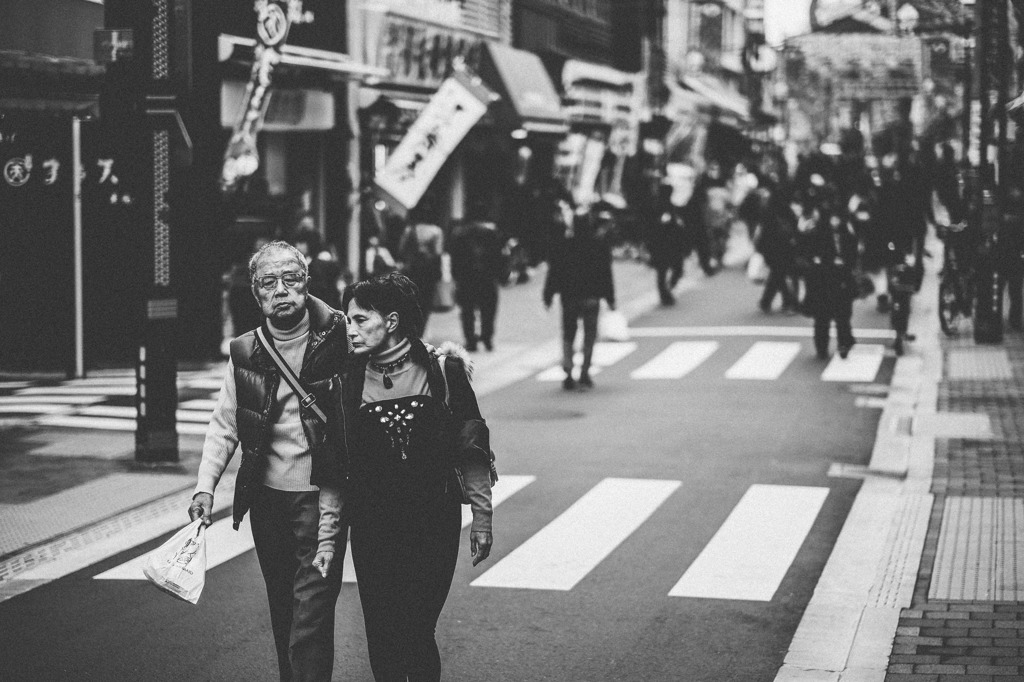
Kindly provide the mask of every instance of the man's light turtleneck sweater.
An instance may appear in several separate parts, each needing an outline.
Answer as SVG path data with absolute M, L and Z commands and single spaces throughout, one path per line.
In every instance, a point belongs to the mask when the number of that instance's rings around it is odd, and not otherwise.
M 271 426 L 271 447 L 266 460 L 266 469 L 263 483 L 270 488 L 293 492 L 318 490 L 310 482 L 312 463 L 307 442 L 300 418 L 298 399 L 286 381 L 281 380 L 276 395 L 277 418 Z M 229 357 L 224 381 L 205 441 L 195 492 L 212 493 L 238 446 L 236 420 L 236 390 L 233 364 Z M 298 376 L 309 337 L 310 323 L 308 310 L 301 321 L 292 329 L 282 331 L 268 324 L 274 345 Z

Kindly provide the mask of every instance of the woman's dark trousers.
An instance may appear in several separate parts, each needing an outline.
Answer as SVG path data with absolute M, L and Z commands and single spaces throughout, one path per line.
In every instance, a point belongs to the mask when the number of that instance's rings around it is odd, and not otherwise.
M 761 309 L 766 311 L 770 309 L 776 294 L 781 294 L 783 308 L 796 309 L 796 295 L 790 286 L 788 269 L 778 265 L 769 267 L 769 272 L 759 304 Z
M 433 508 L 401 512 L 376 511 L 360 515 L 353 523 L 351 534 L 352 557 L 356 571 L 365 625 L 370 664 L 376 682 L 438 682 L 441 677 L 440 657 L 435 638 L 435 627 L 451 586 L 457 561 L 461 531 L 461 506 L 454 497 L 445 496 L 433 504 Z
M 588 375 L 590 370 L 594 347 L 597 336 L 598 320 L 600 309 L 600 298 L 581 298 L 567 297 L 563 295 L 561 299 L 562 307 L 563 357 L 563 369 L 569 377 L 574 366 L 574 347 L 578 326 L 578 321 L 582 318 L 583 326 L 583 340 L 581 376 Z
M 262 487 L 257 492 L 250 511 L 253 538 L 269 601 L 271 621 L 278 656 L 280 679 L 285 682 L 329 681 L 332 675 L 334 651 L 335 606 L 341 588 L 345 543 L 344 538 L 339 538 L 329 574 L 326 580 L 312 564 L 318 547 L 317 533 L 319 520 L 318 492 L 291 492 Z
M 841 301 L 835 303 L 830 309 L 814 317 L 814 344 L 819 356 L 826 356 L 828 351 L 831 322 L 835 321 L 838 348 L 849 350 L 854 345 L 855 341 L 852 331 L 852 301 Z

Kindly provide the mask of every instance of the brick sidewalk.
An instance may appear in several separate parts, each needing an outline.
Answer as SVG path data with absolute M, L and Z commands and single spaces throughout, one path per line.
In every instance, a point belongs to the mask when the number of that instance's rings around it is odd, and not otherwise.
M 966 413 L 988 417 L 991 437 L 937 439 L 931 491 L 935 497 L 911 607 L 902 611 L 885 679 L 889 682 L 938 682 L 946 680 L 1024 680 L 1024 567 L 1024 337 L 1018 332 L 1008 332 L 1001 346 L 976 346 L 967 337 L 942 341 L 943 377 L 938 389 L 938 413 Z

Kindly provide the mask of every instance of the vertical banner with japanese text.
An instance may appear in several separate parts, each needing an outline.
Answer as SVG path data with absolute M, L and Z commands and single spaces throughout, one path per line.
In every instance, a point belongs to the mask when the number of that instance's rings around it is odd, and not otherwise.
M 454 76 L 444 81 L 393 152 L 375 178 L 376 185 L 397 209 L 407 211 L 417 204 L 444 163 L 469 131 L 486 112 L 493 94 L 476 79 L 463 71 L 456 71 Z

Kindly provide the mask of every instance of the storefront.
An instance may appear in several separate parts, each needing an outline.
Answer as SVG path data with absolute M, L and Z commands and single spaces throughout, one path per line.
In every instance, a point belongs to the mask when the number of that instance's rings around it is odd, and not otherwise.
M 602 199 L 622 208 L 626 206 L 623 178 L 627 160 L 637 154 L 641 107 L 646 98 L 644 74 L 623 72 L 603 65 L 577 60 L 567 60 L 562 69 L 563 105 L 571 130 L 560 147 L 556 170 L 577 203 L 582 204 Z
M 362 11 L 364 48 L 360 57 L 370 65 L 388 70 L 390 76 L 359 88 L 359 114 L 362 180 L 365 188 L 362 225 L 363 242 L 374 234 L 394 249 L 405 225 L 405 213 L 414 206 L 385 204 L 374 190 L 374 182 L 432 97 L 460 63 L 492 94 L 485 113 L 444 161 L 415 207 L 426 212 L 425 217 L 447 230 L 454 222 L 469 218 L 499 220 L 525 150 L 528 158 L 546 145 L 553 149 L 554 143 L 567 129 L 553 85 L 536 56 L 501 44 L 500 12 L 476 14 L 494 17 L 490 25 L 483 21 L 468 22 L 462 5 L 437 0 L 416 9 L 397 2 Z

